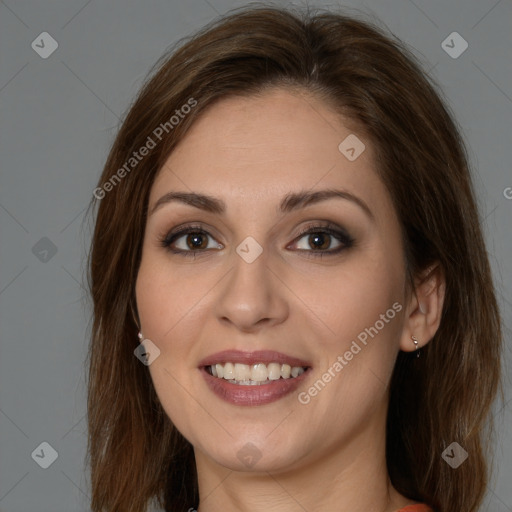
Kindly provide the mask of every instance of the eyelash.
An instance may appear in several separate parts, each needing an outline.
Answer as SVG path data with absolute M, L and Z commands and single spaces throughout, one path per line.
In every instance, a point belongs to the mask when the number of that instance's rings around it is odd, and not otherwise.
M 336 226 L 337 225 L 328 222 L 325 226 L 316 224 L 305 226 L 294 240 L 299 240 L 309 234 L 326 234 L 337 239 L 342 245 L 336 249 L 321 251 L 298 249 L 298 251 L 305 253 L 307 257 L 317 258 L 321 258 L 325 256 L 333 256 L 353 246 L 354 240 L 350 235 Z M 177 229 L 163 237 L 161 241 L 161 246 L 174 254 L 178 254 L 185 257 L 195 257 L 197 253 L 203 252 L 212 249 L 184 250 L 171 248 L 171 244 L 184 235 L 189 234 L 197 234 L 207 236 L 212 236 L 199 225 L 187 225 Z

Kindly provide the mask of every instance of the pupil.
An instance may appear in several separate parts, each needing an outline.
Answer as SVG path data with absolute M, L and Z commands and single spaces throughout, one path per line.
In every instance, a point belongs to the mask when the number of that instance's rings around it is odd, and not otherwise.
M 310 235 L 310 241 L 317 249 L 320 248 L 327 248 L 329 245 L 328 239 L 325 234 L 314 234 Z M 319 241 L 319 245 L 317 245 L 318 243 Z
M 189 234 L 188 241 L 191 243 L 188 243 L 189 248 L 195 249 L 200 248 L 204 248 L 201 246 L 204 246 L 204 240 L 202 244 L 201 242 L 203 235 L 199 234 Z

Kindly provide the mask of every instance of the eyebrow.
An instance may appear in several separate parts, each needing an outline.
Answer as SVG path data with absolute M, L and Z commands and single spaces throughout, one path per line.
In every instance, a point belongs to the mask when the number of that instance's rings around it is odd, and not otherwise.
M 287 194 L 282 200 L 279 206 L 278 211 L 282 213 L 289 213 L 316 203 L 334 198 L 347 200 L 357 205 L 373 220 L 374 216 L 367 204 L 359 197 L 347 191 L 334 189 L 326 189 L 314 192 L 308 191 L 303 191 Z M 197 193 L 181 192 L 169 192 L 159 198 L 149 213 L 150 216 L 157 210 L 164 205 L 173 202 L 180 202 L 208 212 L 223 215 L 226 211 L 226 205 L 223 200 L 207 195 Z

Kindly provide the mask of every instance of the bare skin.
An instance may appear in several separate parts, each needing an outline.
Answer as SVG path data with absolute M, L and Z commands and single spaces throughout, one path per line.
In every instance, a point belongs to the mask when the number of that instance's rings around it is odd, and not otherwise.
M 367 148 L 352 162 L 337 147 L 352 132 L 348 123 L 317 98 L 276 88 L 258 97 L 226 98 L 206 111 L 167 160 L 151 190 L 142 259 L 136 286 L 137 303 L 143 335 L 154 342 L 162 353 L 148 368 L 163 407 L 178 429 L 194 446 L 201 499 L 199 512 L 234 510 L 256 512 L 334 510 L 356 512 L 392 512 L 413 503 L 391 487 L 385 462 L 385 427 L 390 379 L 398 351 L 414 351 L 413 334 L 421 347 L 431 339 L 438 328 L 444 293 L 442 274 L 436 269 L 416 285 L 416 294 L 407 294 L 404 259 L 398 219 L 386 188 L 377 175 L 371 143 L 360 133 L 355 133 Z M 204 357 L 226 349 L 276 351 L 308 361 L 312 369 L 299 389 L 269 404 L 244 407 L 221 399 L 210 390 L 197 365 Z M 339 189 L 358 198 L 330 198 L 283 213 L 277 208 L 287 194 L 325 190 Z M 179 192 L 210 195 L 225 203 L 225 213 L 214 213 L 177 201 L 157 203 L 167 192 Z M 368 327 L 384 324 L 378 331 L 338 372 L 332 364 L 349 351 L 352 343 Z M 262 249 L 262 253 L 249 264 L 235 250 L 250 235 Z M 175 254 L 161 244 L 172 230 L 186 224 L 193 224 L 192 234 L 180 234 L 171 247 L 184 252 Z M 307 402 L 298 400 L 331 368 L 331 380 Z M 239 456 L 250 442 L 261 458 L 250 467 Z M 327 223 L 349 234 L 341 240 L 322 231 Z M 300 233 L 311 226 L 315 235 Z M 395 303 L 395 315 L 386 314 Z M 208 234 L 197 234 L 197 225 Z

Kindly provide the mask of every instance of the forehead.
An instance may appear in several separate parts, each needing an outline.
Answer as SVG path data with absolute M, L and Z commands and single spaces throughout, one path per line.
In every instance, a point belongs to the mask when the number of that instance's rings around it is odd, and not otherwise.
M 385 191 L 375 171 L 371 144 L 362 133 L 352 131 L 348 122 L 326 104 L 313 96 L 281 89 L 275 89 L 256 96 L 225 98 L 204 111 L 170 156 L 157 176 L 151 194 L 150 203 L 154 203 L 161 194 L 174 189 L 217 194 L 229 200 L 234 197 L 249 201 L 275 196 L 276 200 L 292 190 L 334 187 L 341 187 L 366 197 L 368 201 L 376 201 Z M 359 157 L 351 162 L 339 148 L 340 143 L 355 136 L 365 147 Z

